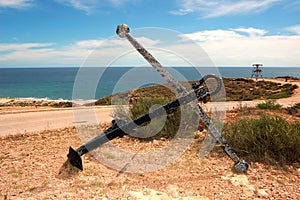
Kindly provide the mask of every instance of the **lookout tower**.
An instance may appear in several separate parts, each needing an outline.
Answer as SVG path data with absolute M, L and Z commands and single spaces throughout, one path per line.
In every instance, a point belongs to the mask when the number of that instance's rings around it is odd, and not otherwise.
M 251 78 L 255 77 L 257 80 L 259 77 L 263 79 L 262 74 L 263 74 L 262 69 L 263 64 L 256 64 L 258 63 L 252 65 L 253 67 Z

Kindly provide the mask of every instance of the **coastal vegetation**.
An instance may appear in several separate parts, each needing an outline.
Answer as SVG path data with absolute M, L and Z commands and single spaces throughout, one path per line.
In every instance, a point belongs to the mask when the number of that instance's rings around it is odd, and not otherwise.
M 249 101 L 257 99 L 261 100 L 274 99 L 286 98 L 292 96 L 293 92 L 299 86 L 288 83 L 282 84 L 263 80 L 259 81 L 255 81 L 251 79 L 241 78 L 223 78 L 224 89 L 226 93 L 226 101 Z M 175 94 L 169 89 L 168 85 L 154 85 L 143 88 L 139 88 L 134 90 L 116 94 L 100 99 L 95 102 L 95 105 L 110 105 L 113 98 L 122 98 L 126 97 L 130 102 L 135 100 L 138 98 L 150 97 L 155 98 L 165 98 L 170 100 L 176 98 Z M 195 81 L 181 83 L 188 88 L 191 88 L 191 86 Z
M 299 163 L 300 153 L 300 134 L 299 136 L 300 124 L 298 118 L 300 115 L 300 102 L 287 108 L 283 108 L 273 97 L 285 97 L 290 96 L 297 87 L 296 85 L 288 84 L 279 84 L 266 81 L 261 81 L 257 82 L 246 79 L 226 79 L 224 82 L 228 96 L 226 98 L 239 99 L 238 94 L 243 96 L 241 100 L 255 99 L 255 95 L 259 94 L 264 97 L 265 101 L 252 108 L 247 106 L 238 108 L 229 119 L 224 125 L 224 136 L 239 154 L 253 161 L 261 161 L 270 164 L 278 163 L 282 165 L 289 163 Z M 167 91 L 167 87 L 161 86 L 152 86 L 135 90 L 129 99 L 128 111 L 115 109 L 114 117 L 124 119 L 124 112 L 133 119 L 148 113 L 151 107 L 158 104 L 163 105 L 176 97 L 171 95 L 171 91 Z M 176 133 L 180 124 L 180 111 L 178 108 L 174 113 L 168 116 L 164 127 L 153 137 L 146 138 L 148 141 L 162 137 L 172 139 Z M 158 126 L 159 120 L 147 128 Z M 255 91 L 248 89 L 249 93 L 245 92 L 248 87 L 255 88 Z M 242 90 L 236 94 L 232 88 L 239 89 Z M 200 120 L 199 127 L 204 127 Z M 165 95 L 165 92 L 169 92 L 169 95 Z M 126 96 L 127 94 L 121 94 Z
M 227 125 L 224 131 L 224 136 L 235 149 L 238 154 L 251 160 L 264 162 L 270 164 L 278 163 L 282 165 L 289 163 L 300 163 L 300 136 L 299 132 L 300 128 L 300 121 L 290 122 L 279 116 L 273 116 L 265 114 L 261 114 L 256 118 L 244 118 Z
M 290 97 L 293 93 L 294 89 L 296 89 L 298 85 L 293 85 L 289 83 L 282 84 L 274 82 L 268 81 L 255 81 L 251 79 L 238 78 L 236 79 L 229 79 L 225 78 L 223 80 L 226 92 L 226 100 L 229 101 L 245 101 L 259 99 L 263 100 L 266 99 L 277 99 Z
M 33 100 L 25 99 L 27 100 L 19 99 L 12 99 L 4 103 L 0 103 L 0 107 L 46 107 L 61 108 L 72 107 L 73 105 L 74 104 L 70 101 L 58 100 Z
M 261 109 L 269 109 L 276 110 L 281 108 L 282 106 L 280 104 L 276 103 L 276 101 L 272 99 L 273 100 L 267 100 L 264 102 L 258 104 L 257 107 Z
M 297 119 L 297 115 L 299 118 L 300 103 L 288 108 L 283 108 L 273 100 L 268 100 L 252 108 L 244 107 L 235 112 L 235 117 L 231 117 L 225 125 L 224 132 L 224 136 L 239 154 L 253 161 L 261 161 L 270 164 L 278 163 L 282 165 L 289 163 L 300 163 L 300 123 Z M 161 98 L 143 98 L 135 101 L 129 106 L 128 116 L 134 119 L 148 113 L 151 107 L 158 104 L 162 105 L 168 102 L 167 99 Z M 162 137 L 169 139 L 173 138 L 176 134 L 180 123 L 180 109 L 176 109 L 173 113 L 168 115 L 166 122 L 161 130 L 157 132 L 154 137 L 147 137 L 146 140 L 158 139 Z M 145 133 L 138 133 L 143 134 L 147 133 L 151 135 L 150 130 L 156 130 L 155 127 L 159 127 L 161 120 L 153 120 L 154 122 L 148 127 L 149 123 L 143 125 L 147 128 L 144 129 Z M 125 119 L 123 114 L 127 112 L 117 108 L 113 117 Z M 201 120 L 199 123 L 199 127 L 203 127 Z M 293 115 L 288 112 L 293 109 Z M 288 116 L 290 116 L 290 120 L 288 122 L 287 120 Z M 144 141 L 145 137 L 140 139 Z M 237 119 L 239 120 L 233 120 L 233 118 Z

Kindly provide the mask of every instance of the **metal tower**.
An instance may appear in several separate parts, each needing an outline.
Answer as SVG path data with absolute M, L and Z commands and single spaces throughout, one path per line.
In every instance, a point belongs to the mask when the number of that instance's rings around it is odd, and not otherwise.
M 253 67 L 251 78 L 255 77 L 257 80 L 259 77 L 263 79 L 262 73 L 263 75 L 262 68 L 263 64 L 254 64 L 252 65 Z

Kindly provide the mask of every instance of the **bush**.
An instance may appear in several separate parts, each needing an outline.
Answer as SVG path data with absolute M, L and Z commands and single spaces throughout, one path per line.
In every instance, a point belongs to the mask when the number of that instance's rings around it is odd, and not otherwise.
M 296 103 L 293 107 L 297 109 L 300 109 L 300 103 Z
M 290 115 L 297 116 L 295 117 L 300 117 L 300 103 L 297 103 L 291 107 L 286 108 L 286 112 Z
M 154 119 L 150 122 L 144 124 L 135 131 L 134 135 L 136 135 L 140 138 L 149 139 L 153 139 L 152 135 L 153 136 L 158 137 L 173 137 L 176 133 L 178 129 L 180 122 L 180 109 L 174 109 L 173 113 L 169 114 L 166 120 L 162 120 L 166 118 L 165 116 L 159 117 Z M 118 107 L 112 117 L 122 119 L 128 122 L 137 118 L 149 112 L 151 108 L 153 109 L 161 105 L 167 104 L 170 100 L 163 98 L 148 98 L 140 98 L 133 101 L 129 107 L 129 110 L 124 110 L 126 109 Z
M 48 105 L 52 107 L 61 108 L 72 107 L 72 102 L 68 101 L 64 102 L 63 101 L 57 102 L 54 101 L 52 102 Z
M 224 131 L 224 135 L 228 141 L 235 149 L 238 153 L 249 158 L 251 158 L 255 161 L 267 161 L 266 158 L 270 159 L 272 161 L 276 161 L 280 163 L 280 164 L 296 162 L 300 162 L 300 122 L 298 121 L 290 124 L 284 119 L 280 117 L 271 117 L 266 115 L 262 115 L 259 119 L 243 119 L 234 123 L 227 125 Z
M 281 108 L 282 107 L 279 103 L 278 105 L 275 100 L 268 100 L 263 103 L 259 103 L 257 106 L 257 108 L 262 109 L 267 109 L 276 110 Z
M 167 138 L 173 138 L 179 132 L 181 133 L 177 136 L 181 137 L 185 137 L 185 132 L 188 138 L 189 136 L 190 131 L 193 130 L 192 133 L 195 131 L 195 127 L 198 127 L 198 124 L 191 124 L 195 118 L 194 114 L 187 105 L 173 109 L 164 115 L 153 119 L 149 122 L 145 123 L 140 127 L 135 129 L 133 135 L 144 140 L 149 140 L 162 137 Z M 148 113 L 153 109 L 166 104 L 170 102 L 170 100 L 165 98 L 160 98 L 147 97 L 137 99 L 130 104 L 129 109 L 123 108 L 125 107 L 120 107 L 114 111 L 113 117 L 116 118 L 122 119 L 128 122 Z M 184 127 L 183 135 L 181 130 L 179 131 L 179 127 Z M 184 119 L 182 121 L 181 116 L 184 115 Z

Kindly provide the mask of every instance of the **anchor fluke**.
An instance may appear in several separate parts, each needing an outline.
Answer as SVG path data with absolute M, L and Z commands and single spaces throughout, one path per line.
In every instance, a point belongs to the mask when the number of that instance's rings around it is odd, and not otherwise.
M 67 156 L 68 158 L 68 160 L 72 166 L 76 167 L 82 171 L 83 169 L 82 161 L 81 157 L 76 150 L 75 150 L 71 147 L 69 147 L 69 152 Z

